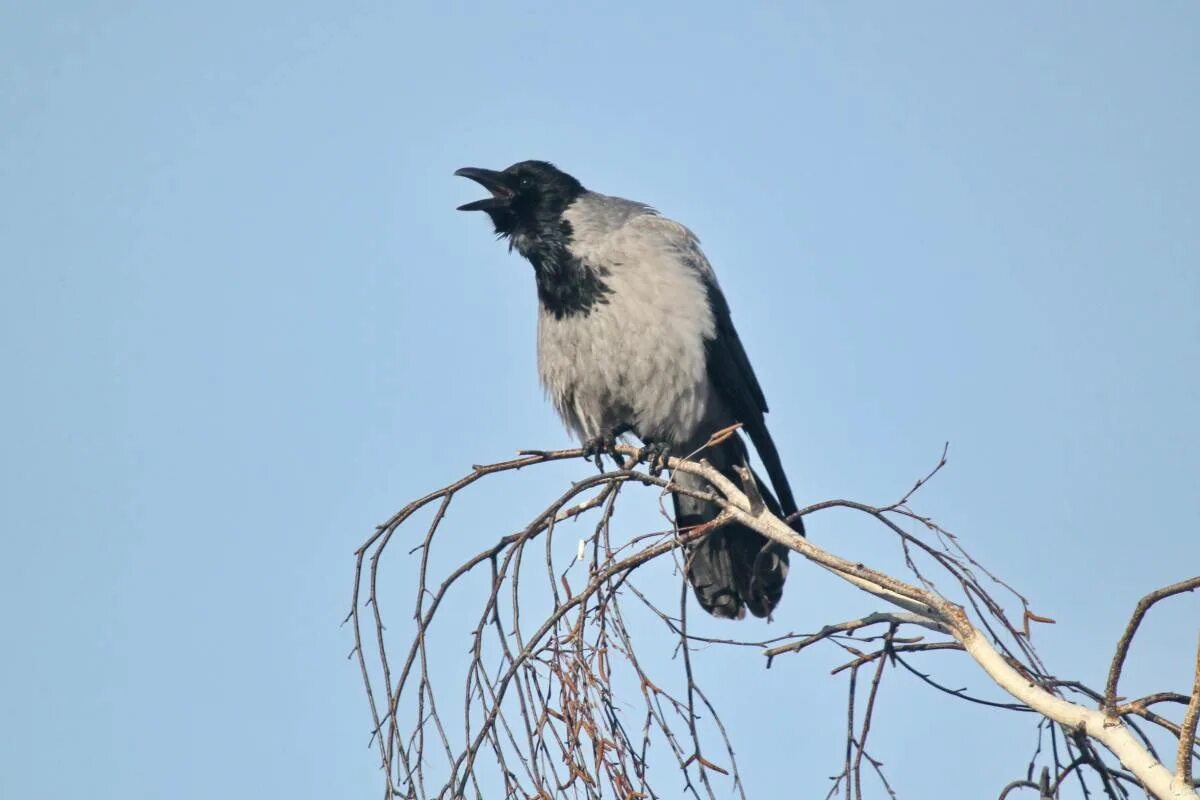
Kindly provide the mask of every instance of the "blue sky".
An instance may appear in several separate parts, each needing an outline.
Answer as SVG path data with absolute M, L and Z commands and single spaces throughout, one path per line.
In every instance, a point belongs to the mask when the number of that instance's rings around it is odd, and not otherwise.
M 568 4 L 8 3 L 0 12 L 0 317 L 4 377 L 0 596 L 9 646 L 0 668 L 0 796 L 18 798 L 351 797 L 379 791 L 366 708 L 344 628 L 354 547 L 396 507 L 482 461 L 569 442 L 537 387 L 534 360 L 535 299 L 529 267 L 492 240 L 484 220 L 453 211 L 478 192 L 452 170 L 549 158 L 597 190 L 648 201 L 701 236 L 773 409 L 769 421 L 800 499 L 894 500 L 951 443 L 949 467 L 918 501 L 1057 622 L 1034 639 L 1053 671 L 1099 684 L 1125 616 L 1145 591 L 1198 572 L 1200 545 L 1194 508 L 1200 470 L 1200 149 L 1200 12 L 1193 3 L 906 7 L 895 4 Z M 752 796 L 822 795 L 838 766 L 845 678 L 828 678 L 834 652 L 792 658 L 767 672 L 749 650 L 712 659 L 710 678 L 733 675 L 715 701 L 729 713 Z M 1027 721 L 950 703 L 900 673 L 886 685 L 875 747 L 902 796 L 991 796 L 1022 771 L 1034 741 Z M 1135 648 L 1126 693 L 1187 688 L 1200 604 L 1189 595 L 1155 613 Z M 752 638 L 850 617 L 875 605 L 799 565 L 774 626 L 748 622 L 738 632 Z M 526 516 L 585 465 L 578 463 L 482 498 L 458 523 L 465 553 L 498 536 L 486 503 Z M 847 555 L 887 563 L 892 543 L 842 515 L 811 520 L 813 539 Z M 985 684 L 966 664 L 944 673 L 972 688 Z

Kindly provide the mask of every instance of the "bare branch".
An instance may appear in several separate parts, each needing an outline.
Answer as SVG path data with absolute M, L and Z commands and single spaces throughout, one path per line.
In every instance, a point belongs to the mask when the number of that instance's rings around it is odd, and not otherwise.
M 1018 789 L 1025 788 L 1029 788 L 1040 792 L 1041 786 L 1037 783 L 1026 780 L 1018 780 L 1010 783 L 1003 788 L 997 800 L 1006 800 L 1010 793 Z M 1041 795 L 1041 798 L 1045 799 L 1046 795 Z
M 1200 798 L 1192 786 L 1192 761 L 1200 702 L 1200 650 L 1192 696 L 1162 691 L 1117 706 L 1116 687 L 1134 635 L 1147 611 L 1159 600 L 1200 586 L 1200 577 L 1153 592 L 1139 603 L 1114 656 L 1105 693 L 1050 675 L 1030 643 L 1030 623 L 1053 621 L 1032 611 L 1026 598 L 971 557 L 957 537 L 908 505 L 946 463 L 945 449 L 935 467 L 894 503 L 874 506 L 847 500 L 825 501 L 802 510 L 805 516 L 838 507 L 866 515 L 902 549 L 905 578 L 844 558 L 796 534 L 787 522 L 769 512 L 750 474 L 732 482 L 703 460 L 667 458 L 671 480 L 638 469 L 640 450 L 622 444 L 614 449 L 625 463 L 575 482 L 524 525 L 450 568 L 442 566 L 447 549 L 459 544 L 445 533 L 451 507 L 465 490 L 487 476 L 583 456 L 583 450 L 523 451 L 517 459 L 475 467 L 466 476 L 407 505 L 374 531 L 357 551 L 349 623 L 371 715 L 371 738 L 384 769 L 386 798 L 585 798 L 589 800 L 658 798 L 648 752 L 670 753 L 662 774 L 683 780 L 683 792 L 700 800 L 735 794 L 745 797 L 730 735 L 700 681 L 699 654 L 707 647 L 755 647 L 767 660 L 827 642 L 850 657 L 833 674 L 849 670 L 845 762 L 829 793 L 862 800 L 864 761 L 894 798 L 880 763 L 867 749 L 888 660 L 953 698 L 1039 714 L 1039 742 L 1025 780 L 1008 785 L 1001 796 L 1024 787 L 1053 798 L 1066 779 L 1078 781 L 1086 799 L 1099 787 L 1110 798 L 1128 798 L 1127 785 L 1140 785 L 1155 798 Z M 688 630 L 686 583 L 674 617 L 637 584 L 643 565 L 664 557 L 679 567 L 687 548 L 731 520 L 748 527 L 893 607 L 805 634 L 785 634 L 760 643 L 713 637 Z M 700 527 L 616 536 L 611 524 L 622 487 L 640 485 L 703 499 L 722 508 L 718 518 Z M 415 556 L 411 621 L 396 653 L 379 593 L 388 545 L 402 530 L 416 534 L 404 550 Z M 964 653 L 1017 702 L 997 702 L 969 696 L 908 663 L 933 651 Z M 459 721 L 446 712 L 449 677 L 433 656 L 446 633 L 471 636 L 462 674 Z M 1135 720 L 1145 720 L 1180 738 L 1174 773 L 1163 763 Z M 682 657 L 677 675 L 651 675 L 640 651 L 664 643 Z M 632 610 L 666 625 L 672 636 L 638 639 L 621 601 L 633 599 Z M 1150 710 L 1163 702 L 1187 706 L 1180 725 Z M 864 703 L 857 703 L 858 669 L 874 664 Z M 702 478 L 708 490 L 685 489 L 672 480 L 678 472 Z M 565 525 L 588 519 L 580 538 L 562 547 Z M 461 598 L 473 590 L 479 600 L 464 623 Z M 425 508 L 432 521 L 415 530 L 410 521 Z M 1031 780 L 1039 757 L 1046 761 L 1040 784 Z M 998 597 L 1021 604 L 1011 618 Z M 1049 731 L 1050 753 L 1042 756 L 1041 735 Z M 926 642 L 927 630 L 942 635 Z
M 1194 671 L 1194 680 L 1192 694 L 1181 726 L 1180 741 L 1177 754 L 1177 773 L 1180 781 L 1184 786 L 1189 788 L 1193 785 L 1192 774 L 1193 751 L 1196 743 L 1197 724 L 1200 719 L 1200 643 L 1198 641 Z
M 1111 710 L 1117 703 L 1117 685 L 1133 638 L 1147 612 L 1155 604 L 1174 595 L 1200 588 L 1200 575 L 1156 590 L 1148 594 L 1139 601 L 1116 647 L 1115 653 L 1109 670 L 1104 697 L 1104 707 Z
M 945 626 L 925 616 L 911 613 L 883 612 L 876 612 L 861 618 L 825 626 L 817 633 L 788 644 L 769 648 L 763 651 L 763 655 L 767 657 L 767 668 L 770 668 L 774 657 L 784 653 L 799 651 L 838 633 L 849 633 L 865 627 L 881 623 L 906 624 L 914 624 L 944 633 L 948 632 Z

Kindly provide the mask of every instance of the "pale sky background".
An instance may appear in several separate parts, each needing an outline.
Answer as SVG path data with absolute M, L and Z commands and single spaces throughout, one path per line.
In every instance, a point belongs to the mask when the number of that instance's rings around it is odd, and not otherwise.
M 484 219 L 453 211 L 479 192 L 453 169 L 549 158 L 597 190 L 647 201 L 693 228 L 706 244 L 773 410 L 769 420 L 800 500 L 892 501 L 951 443 L 949 467 L 918 501 L 1053 619 L 1034 639 L 1054 671 L 1098 685 L 1130 608 L 1149 589 L 1200 572 L 1196 501 L 1200 455 L 1200 6 L 1190 2 L 1049 4 L 633 3 L 310 3 L 4 3 L 0 12 L 0 322 L 3 332 L 0 606 L 7 645 L 0 663 L 0 796 L 7 798 L 336 798 L 380 796 L 368 714 L 345 628 L 354 547 L 392 510 L 479 462 L 570 443 L 538 389 L 534 365 L 534 292 L 529 267 L 494 242 Z M 789 658 L 768 672 L 749 649 L 702 662 L 733 731 L 751 797 L 822 797 L 840 765 L 845 677 L 828 678 L 833 650 Z M 1028 718 L 953 703 L 902 673 L 889 675 L 872 739 L 901 797 L 992 797 L 1023 770 L 1034 741 Z M 1187 689 L 1200 619 L 1200 597 L 1185 596 L 1156 611 L 1135 647 L 1124 693 Z M 876 607 L 798 563 L 775 622 L 720 629 L 749 637 L 817 627 Z M 836 514 L 810 520 L 813 540 L 861 559 L 892 559 L 892 543 Z M 490 500 L 528 516 L 585 464 L 533 474 Z M 457 528 L 464 554 L 503 534 L 478 503 Z M 942 674 L 989 697 L 998 697 L 969 665 Z M 958 657 L 937 653 L 924 665 L 940 669 Z

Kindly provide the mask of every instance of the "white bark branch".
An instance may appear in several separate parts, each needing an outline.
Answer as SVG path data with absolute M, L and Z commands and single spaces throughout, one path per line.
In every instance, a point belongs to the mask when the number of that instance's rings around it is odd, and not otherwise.
M 1200 587 L 1200 576 L 1161 588 L 1143 598 L 1117 646 L 1103 695 L 1079 683 L 1053 680 L 1026 639 L 1029 622 L 1052 622 L 1033 614 L 1026 599 L 972 558 L 948 533 L 904 505 L 923 479 L 900 502 L 880 508 L 838 499 L 808 508 L 809 512 L 839 505 L 869 514 L 900 539 L 912 583 L 831 553 L 795 533 L 786 521 L 766 511 L 750 477 L 730 481 L 705 462 L 668 459 L 669 469 L 703 478 L 712 488 L 683 490 L 666 479 L 634 470 L 638 450 L 623 446 L 617 451 L 632 458 L 623 468 L 578 481 L 520 531 L 506 536 L 454 568 L 435 590 L 427 571 L 430 546 L 453 496 L 486 475 L 583 455 L 581 450 L 530 451 L 511 461 L 475 467 L 470 474 L 412 503 L 379 528 L 356 553 L 354 594 L 347 619 L 353 622 L 356 653 L 370 703 L 390 797 L 406 787 L 411 796 L 428 797 L 427 788 L 445 782 L 439 796 L 479 787 L 480 751 L 489 748 L 508 792 L 538 797 L 581 780 L 590 785 L 603 779 L 619 798 L 649 790 L 644 753 L 652 738 L 667 741 L 693 797 L 714 796 L 707 773 L 726 770 L 705 758 L 696 724 L 696 703 L 704 703 L 726 747 L 734 788 L 741 788 L 732 747 L 717 714 L 694 681 L 688 656 L 688 639 L 760 647 L 768 658 L 879 624 L 889 626 L 883 635 L 858 639 L 880 643 L 868 653 L 846 645 L 856 658 L 832 671 L 850 670 L 845 770 L 846 792 L 861 795 L 861 767 L 865 759 L 888 784 L 865 747 L 879 681 L 889 656 L 938 689 L 976 703 L 1039 712 L 1044 725 L 1060 728 L 1071 738 L 1069 765 L 1055 753 L 1056 783 L 1014 782 L 1003 792 L 1025 785 L 1053 795 L 1065 777 L 1087 765 L 1102 777 L 1108 797 L 1118 796 L 1111 781 L 1137 779 L 1156 799 L 1200 800 L 1190 776 L 1196 727 L 1200 724 L 1200 650 L 1192 696 L 1162 691 L 1118 706 L 1116 685 L 1140 621 L 1158 600 Z M 708 639 L 687 633 L 684 606 L 677 624 L 626 581 L 638 566 L 692 545 L 714 528 L 732 520 L 749 527 L 895 608 L 827 626 L 807 637 L 791 633 L 762 643 Z M 425 652 L 426 633 L 446 592 L 478 565 L 490 565 L 493 578 L 478 617 L 467 681 L 462 748 L 455 753 L 437 709 Z M 389 539 L 413 513 L 434 504 L 438 509 L 422 540 L 417 595 L 417 631 L 398 670 L 390 668 L 376 590 L 380 556 Z M 618 487 L 633 480 L 722 505 L 718 519 L 695 528 L 646 534 L 614 547 L 608 528 Z M 640 666 L 620 611 L 619 590 L 627 586 L 672 628 L 685 652 L 686 703 L 663 692 Z M 941 685 L 909 666 L 899 654 L 962 649 L 998 686 L 1022 705 L 977 699 Z M 600 506 L 586 585 L 572 590 L 552 557 L 553 526 Z M 518 577 L 526 545 L 544 534 L 547 580 L 555 602 L 551 616 L 522 631 L 518 610 Z M 625 666 L 640 683 L 647 716 L 640 740 L 631 737 L 613 705 L 608 655 L 611 651 L 626 655 Z M 375 644 L 385 691 L 375 694 L 360 620 L 360 592 L 366 592 L 376 628 Z M 1173 765 L 1157 759 L 1132 717 L 1141 717 L 1180 738 Z M 922 573 L 926 557 L 954 578 L 963 606 L 945 597 Z M 860 728 L 856 729 L 855 678 L 861 666 L 877 661 Z M 426 758 L 426 728 L 431 725 L 448 758 L 445 771 L 430 770 Z M 1014 623 L 989 590 L 994 584 L 1012 592 L 1022 604 L 1023 618 Z M 948 637 L 933 643 L 894 635 L 904 625 L 924 626 Z M 661 711 L 664 696 L 688 723 L 688 736 L 680 737 Z M 1149 705 L 1168 702 L 1186 706 L 1182 724 L 1150 711 Z M 897 526 L 896 516 L 923 523 L 937 535 L 933 543 Z M 411 734 L 405 732 L 396 715 L 404 700 L 418 707 Z M 578 731 L 604 743 L 593 765 Z M 498 610 L 506 584 L 513 595 L 507 625 Z M 485 633 L 494 629 L 500 644 L 485 648 Z M 595 621 L 596 641 L 587 643 L 582 632 Z M 567 613 L 579 617 L 572 626 L 559 626 Z M 1124 766 L 1115 770 L 1101 746 Z M 595 486 L 604 490 L 589 499 L 580 499 Z M 583 668 L 583 682 L 565 678 Z M 1062 695 L 1074 691 L 1083 699 L 1075 703 Z M 526 780 L 536 791 L 516 791 Z
M 1103 744 L 1143 784 L 1147 791 L 1160 800 L 1200 800 L 1187 772 L 1182 766 L 1176 774 L 1152 755 L 1123 722 L 1107 717 L 1103 712 L 1064 699 L 1031 681 L 1011 665 L 972 622 L 962 607 L 927 589 L 916 587 L 859 563 L 851 562 L 830 553 L 795 533 L 784 521 L 765 510 L 752 515 L 750 500 L 741 490 L 707 463 L 672 459 L 667 463 L 671 469 L 702 477 L 727 499 L 727 512 L 736 520 L 832 572 L 858 588 L 929 621 L 930 626 L 944 630 L 956 640 L 997 686 L 1046 717 L 1072 730 L 1077 730 Z M 1186 748 L 1190 758 L 1190 742 L 1181 742 L 1181 751 Z

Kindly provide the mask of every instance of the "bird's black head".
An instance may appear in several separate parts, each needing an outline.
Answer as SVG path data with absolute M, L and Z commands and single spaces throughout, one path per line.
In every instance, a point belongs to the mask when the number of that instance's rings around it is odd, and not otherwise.
M 470 167 L 457 170 L 456 175 L 472 179 L 491 192 L 492 197 L 462 205 L 457 209 L 462 211 L 482 210 L 488 213 L 498 234 L 509 237 L 519 234 L 535 237 L 557 226 L 561 213 L 585 190 L 578 180 L 545 161 L 522 161 L 500 171 Z

